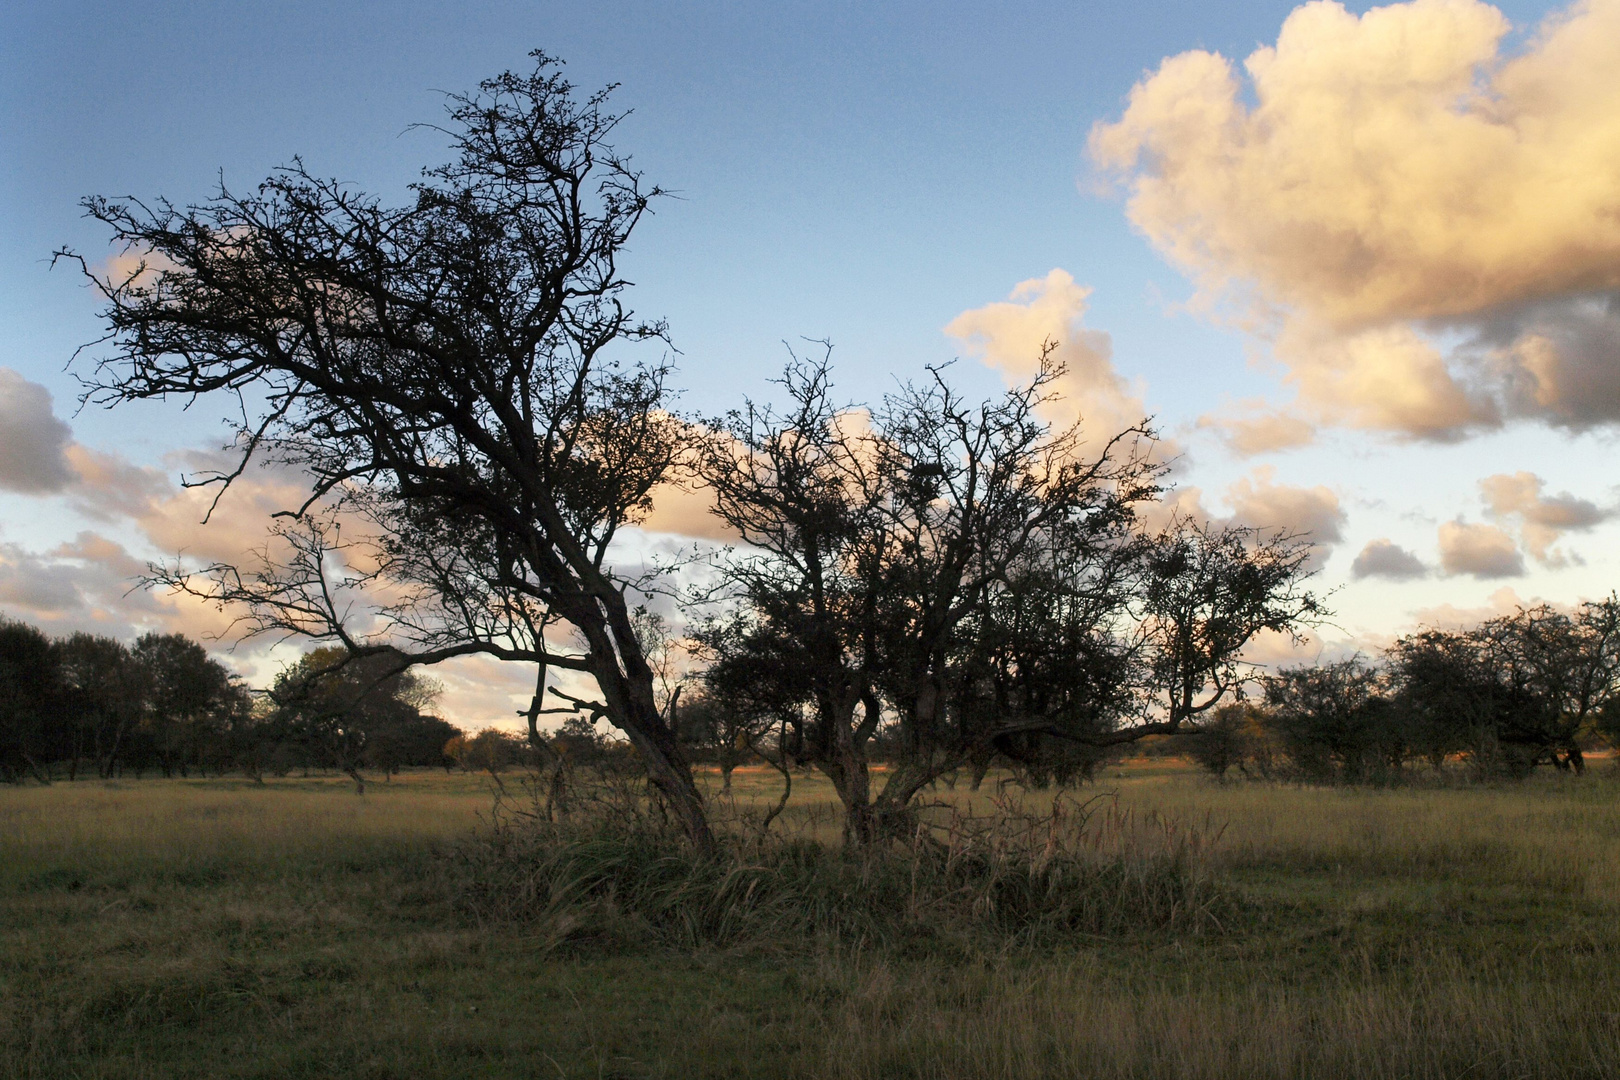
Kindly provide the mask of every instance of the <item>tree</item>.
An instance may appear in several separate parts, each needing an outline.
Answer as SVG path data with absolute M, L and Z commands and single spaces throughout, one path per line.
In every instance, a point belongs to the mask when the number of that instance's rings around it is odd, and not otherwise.
M 890 493 L 880 505 L 884 530 L 893 538 L 879 565 L 878 684 L 894 708 L 898 759 L 876 802 L 877 815 L 903 820 L 915 795 L 942 774 L 959 768 L 979 746 L 995 741 L 1006 754 L 1022 742 L 1022 762 L 1034 780 L 1088 774 L 1100 757 L 1083 739 L 1117 717 L 1124 664 L 1105 639 L 1128 604 L 1128 569 L 1135 560 L 1139 507 L 1158 497 L 1164 468 L 1151 457 L 1155 436 L 1145 421 L 1090 443 L 1081 421 L 1055 428 L 1040 416 L 1064 370 L 1052 360 L 1057 345 L 1047 342 L 1032 379 L 982 403 L 965 400 L 938 370 L 886 398 L 875 416 L 879 470 Z M 972 622 L 994 622 L 999 614 L 1006 625 L 1044 620 L 1051 638 L 1040 645 L 1025 638 L 1018 668 L 1020 693 L 994 712 L 966 707 L 951 694 L 972 651 Z
M 663 324 L 638 321 L 625 306 L 618 257 L 657 194 L 607 141 L 621 117 L 606 110 L 607 90 L 579 102 L 551 59 L 537 52 L 532 75 L 504 74 L 448 101 L 453 162 L 424 172 L 410 204 L 393 208 L 293 162 L 246 197 L 224 190 L 197 207 L 92 198 L 85 205 L 124 248 L 146 259 L 132 275 L 92 278 L 106 300 L 107 345 L 89 398 L 110 405 L 139 399 L 225 397 L 241 405 L 235 469 L 209 480 L 228 485 L 257 456 L 299 468 L 313 477 L 307 502 L 289 509 L 259 568 L 217 564 L 196 576 L 173 566 L 157 580 L 245 610 L 248 629 L 337 642 L 349 657 L 389 657 L 402 667 L 476 652 L 537 665 L 535 716 L 549 666 L 586 672 L 600 688 L 599 712 L 628 734 L 655 784 L 695 844 L 712 843 L 703 806 L 672 725 L 655 700 L 653 676 L 635 634 L 627 588 L 609 558 L 618 531 L 640 519 L 679 452 L 681 428 L 664 410 L 667 363 L 617 361 L 605 350 L 666 340 Z M 350 601 L 375 585 L 391 598 L 370 606 L 371 628 L 356 627 Z M 548 644 L 547 630 L 559 623 L 573 630 L 584 651 L 560 652 Z
M 1262 714 L 1248 701 L 1232 701 L 1220 706 L 1186 738 L 1192 758 L 1207 772 L 1219 780 L 1224 780 L 1234 766 L 1247 774 L 1251 760 L 1264 768 Z
M 233 727 L 250 707 L 246 691 L 220 663 L 210 657 L 201 645 L 180 634 L 146 634 L 137 640 L 130 658 L 140 669 L 146 685 L 146 729 L 149 733 L 165 777 L 177 770 L 185 777 L 190 767 L 204 768 L 211 762 L 220 766 L 229 754 L 228 740 Z
M 161 754 L 165 735 L 159 730 L 164 718 L 152 714 L 153 672 L 125 644 L 112 638 L 78 632 L 55 644 L 61 682 L 61 714 L 75 732 L 70 775 L 76 775 L 79 758 L 92 756 L 101 777 L 110 778 L 124 760 L 134 757 L 137 769 L 150 766 L 154 760 L 160 761 L 167 775 L 170 760 Z
M 1130 609 L 1137 545 L 1128 538 L 1102 552 L 1086 544 L 1065 544 L 1062 533 L 1024 555 L 964 623 L 950 694 L 957 725 L 974 744 L 968 754 L 976 787 L 996 757 L 1010 763 L 1023 781 L 1037 787 L 1089 778 L 1112 751 L 1092 741 L 1118 729 L 1136 711 L 1141 665 L 1121 631 Z
M 1415 753 L 1426 759 L 1435 770 L 1442 768 L 1447 756 L 1467 752 L 1481 771 L 1493 770 L 1497 756 L 1496 732 L 1503 713 L 1512 707 L 1495 672 L 1488 666 L 1472 633 L 1430 629 L 1400 638 L 1385 654 L 1394 698 L 1394 708 Z
M 445 752 L 446 746 L 463 734 L 461 729 L 437 716 L 418 714 L 414 716 L 402 716 L 390 723 L 382 724 L 369 733 L 364 759 L 367 766 L 380 769 L 387 775 L 398 773 L 402 767 L 450 767 L 454 762 Z
M 1395 724 L 1381 673 L 1358 656 L 1333 663 L 1282 670 L 1264 682 L 1269 724 L 1278 734 L 1289 757 L 1305 774 L 1321 778 L 1335 777 L 1352 782 L 1364 780 L 1372 770 L 1381 767 L 1400 768 L 1408 748 Z
M 1155 720 L 1118 733 L 1125 741 L 1151 734 L 1173 734 L 1228 699 L 1254 671 L 1243 653 L 1262 631 L 1294 635 L 1300 626 L 1327 614 L 1317 598 L 1302 586 L 1309 575 L 1310 539 L 1294 534 L 1177 518 L 1149 540 L 1143 559 L 1138 647 L 1144 660 L 1148 690 L 1156 699 Z
M 354 658 L 335 647 L 324 647 L 306 654 L 278 675 L 270 695 L 276 706 L 275 725 L 288 737 L 303 745 L 315 764 L 340 770 L 354 779 L 357 791 L 363 794 L 366 784 L 360 768 L 378 757 L 377 741 L 388 741 L 399 732 L 421 724 L 420 709 L 430 703 L 437 694 L 437 686 L 408 671 L 401 671 L 397 659 L 377 652 Z
M 1449 753 L 1467 752 L 1478 771 L 1524 777 L 1542 762 L 1578 771 L 1585 767 L 1579 740 L 1590 726 L 1601 730 L 1620 706 L 1620 600 L 1584 603 L 1572 616 L 1543 605 L 1491 619 L 1477 627 L 1459 631 L 1428 630 L 1399 640 L 1389 653 L 1398 711 L 1435 766 Z
M 1037 416 L 1060 372 L 1048 347 L 1034 380 L 982 405 L 964 402 L 937 369 L 927 382 L 892 394 L 864 420 L 832 399 L 829 361 L 792 359 L 781 382 L 791 406 L 783 413 L 752 404 L 716 422 L 700 453 L 699 471 L 716 498 L 717 513 L 750 547 L 725 565 L 724 574 L 744 608 L 739 621 L 709 630 L 709 644 L 719 652 L 720 684 L 753 684 L 797 730 L 787 745 L 828 775 L 845 809 L 847 836 L 865 842 L 902 826 L 916 793 L 999 737 L 1053 733 L 1084 712 L 1083 706 L 1033 719 L 986 708 L 963 708 L 959 673 L 969 626 L 1008 585 L 1020 563 L 1039 563 L 1039 552 L 1060 552 L 1074 593 L 1101 598 L 1123 551 L 1133 548 L 1134 506 L 1156 494 L 1159 471 L 1144 452 L 1151 434 L 1141 426 L 1121 433 L 1089 455 L 1078 425 L 1055 431 Z M 899 756 L 881 792 L 870 790 L 869 749 L 883 719 L 885 701 L 893 709 Z
M 41 783 L 49 783 L 47 767 L 61 743 L 51 721 L 60 693 L 57 656 L 48 637 L 36 628 L 0 617 L 0 774 L 13 783 L 29 775 Z
M 1620 601 L 1613 597 L 1604 601 L 1584 603 L 1573 616 L 1542 605 L 1487 621 L 1475 632 L 1485 663 L 1495 670 L 1515 708 L 1502 715 L 1497 737 L 1502 744 L 1522 748 L 1534 762 L 1546 760 L 1561 768 L 1584 771 L 1584 759 L 1577 737 L 1584 727 L 1599 717 L 1620 692 Z

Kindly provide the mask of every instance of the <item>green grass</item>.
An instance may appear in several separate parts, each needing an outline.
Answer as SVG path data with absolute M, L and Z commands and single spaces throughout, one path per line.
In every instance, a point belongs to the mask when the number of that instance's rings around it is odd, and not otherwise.
M 1620 1052 L 1620 784 L 1604 764 L 1584 778 L 1546 777 L 1512 787 L 1382 791 L 1215 784 L 1176 764 L 1141 763 L 1078 793 L 1118 792 L 1105 846 L 1165 841 L 1161 822 L 1219 840 L 1196 857 L 1238 904 L 1217 932 L 1142 925 L 966 947 L 926 934 L 916 941 L 770 940 L 755 928 L 734 944 L 636 943 L 620 934 L 563 940 L 544 919 L 472 917 L 457 901 L 455 863 L 440 854 L 473 834 L 493 803 L 487 779 L 420 773 L 355 794 L 347 780 L 91 782 L 0 789 L 0 1076 L 11 1077 L 1534 1077 L 1615 1076 Z M 827 841 L 838 832 L 829 790 L 820 780 L 796 779 L 786 832 Z M 931 818 L 992 813 L 993 782 L 977 795 L 940 788 Z M 743 809 L 775 794 L 771 773 L 739 773 L 736 799 Z

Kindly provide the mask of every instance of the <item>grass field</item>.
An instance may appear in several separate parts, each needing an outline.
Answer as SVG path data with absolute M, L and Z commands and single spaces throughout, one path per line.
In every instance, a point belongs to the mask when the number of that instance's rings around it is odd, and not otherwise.
M 1220 930 L 1195 935 L 1147 931 L 1006 949 L 561 947 L 524 924 L 476 923 L 447 901 L 443 850 L 476 830 L 493 803 L 487 778 L 426 772 L 369 785 L 361 798 L 347 780 L 95 782 L 0 788 L 0 1076 L 11 1077 L 1471 1077 L 1607 1077 L 1620 1074 L 1620 779 L 1605 762 L 1584 778 L 1545 776 L 1519 787 L 1406 790 L 1319 789 L 1212 783 L 1178 764 L 1133 763 L 1078 794 L 1114 792 L 1126 813 L 1159 816 L 1215 842 L 1201 858 L 1241 904 Z M 837 827 L 825 784 L 799 779 L 786 828 L 831 839 Z M 738 774 L 742 804 L 774 792 L 768 775 Z M 934 797 L 986 813 L 989 793 L 941 790 Z

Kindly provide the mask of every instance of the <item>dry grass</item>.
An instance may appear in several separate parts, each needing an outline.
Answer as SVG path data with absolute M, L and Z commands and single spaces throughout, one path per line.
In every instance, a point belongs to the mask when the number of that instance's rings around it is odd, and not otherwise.
M 1545 777 L 1519 787 L 1373 791 L 1214 784 L 1177 765 L 1133 763 L 1081 794 L 1117 793 L 1116 822 L 1170 821 L 1221 835 L 1203 856 L 1246 901 L 1246 915 L 1221 933 L 1192 937 L 1148 930 L 989 954 L 939 950 L 927 938 L 880 949 L 791 953 L 614 945 L 561 951 L 523 924 L 474 926 L 457 919 L 438 882 L 436 848 L 468 833 L 492 804 L 487 779 L 419 773 L 356 795 L 346 780 L 99 783 L 0 789 L 0 1074 L 9 1077 L 823 1076 L 830 1077 L 1608 1077 L 1620 1056 L 1620 786 L 1604 767 L 1585 778 Z M 836 835 L 837 820 L 824 782 L 797 778 L 786 829 L 805 837 Z M 979 794 L 940 788 L 932 818 L 991 811 L 992 784 Z M 777 792 L 772 774 L 740 773 L 735 784 L 741 812 Z M 1111 843 L 1133 844 L 1123 823 Z
M 1520 971 L 1512 982 L 1482 983 L 1454 964 L 1438 961 L 1410 986 L 1367 976 L 1333 987 L 1292 987 L 1271 982 L 1217 986 L 1190 979 L 1116 980 L 1110 965 L 1083 959 L 1038 971 L 1000 972 L 977 989 L 978 1008 L 963 1009 L 958 991 L 913 982 L 882 966 L 866 971 L 838 1012 L 821 1076 L 852 1078 L 931 1076 L 999 1078 L 1047 1077 L 1156 1078 L 1515 1077 L 1614 1076 L 1614 1053 L 1620 1042 L 1612 996 L 1594 996 L 1559 973 Z
M 367 795 L 359 798 L 347 778 L 271 781 L 263 785 L 237 780 L 79 782 L 0 789 L 0 882 L 23 886 L 30 880 L 85 880 L 104 876 L 207 875 L 300 873 L 312 866 L 371 861 L 401 850 L 415 850 L 465 834 L 492 805 L 487 782 L 470 776 L 421 773 L 369 785 Z

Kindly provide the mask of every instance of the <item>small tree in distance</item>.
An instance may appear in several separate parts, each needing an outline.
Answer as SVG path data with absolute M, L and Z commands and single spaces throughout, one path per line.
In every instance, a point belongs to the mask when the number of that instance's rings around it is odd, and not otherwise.
M 397 741 L 422 723 L 421 710 L 430 705 L 439 693 L 438 685 L 411 672 L 399 670 L 397 660 L 382 654 L 352 658 L 336 647 L 325 647 L 304 655 L 278 675 L 269 694 L 276 707 L 269 722 L 282 737 L 301 745 L 314 763 L 342 771 L 355 781 L 357 792 L 364 793 L 365 781 L 361 768 L 378 760 L 390 772 L 389 741 Z M 444 746 L 442 722 L 433 717 L 428 737 Z

